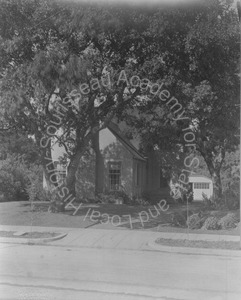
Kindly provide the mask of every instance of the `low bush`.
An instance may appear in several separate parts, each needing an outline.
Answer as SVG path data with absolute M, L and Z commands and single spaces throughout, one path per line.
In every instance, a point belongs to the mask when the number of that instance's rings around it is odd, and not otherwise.
M 239 190 L 236 189 L 238 188 L 233 188 L 235 189 L 230 189 L 225 191 L 224 194 L 224 200 L 227 208 L 231 210 L 239 209 L 240 207 L 240 197 Z
M 96 200 L 102 203 L 107 203 L 114 204 L 118 200 L 122 201 L 125 204 L 130 204 L 131 202 L 131 201 L 128 195 L 123 191 L 112 191 L 104 193 L 98 195 Z
M 191 187 L 189 185 L 187 190 L 186 190 L 178 183 L 174 183 L 170 185 L 170 190 L 171 188 L 170 194 L 173 199 L 176 203 L 190 203 L 193 201 L 194 197 L 194 195 Z
M 76 197 L 77 201 L 82 202 L 90 202 L 94 200 L 95 198 L 95 154 L 91 151 L 86 151 L 83 155 L 79 163 L 78 169 L 76 173 L 76 182 L 75 187 Z
M 217 217 L 208 217 L 205 221 L 201 229 L 204 230 L 216 230 L 220 229 L 219 220 Z
M 4 201 L 9 201 L 26 200 L 28 197 L 26 191 L 26 186 L 28 185 L 29 181 L 27 173 L 27 169 L 24 163 L 21 158 L 22 157 L 16 156 L 8 156 L 6 160 L 3 161 L 1 166 L 0 173 L 0 191 L 3 195 Z
M 236 228 L 239 221 L 239 215 L 236 213 L 228 213 L 228 214 L 221 218 L 218 222 L 219 225 L 221 229 L 227 229 Z
M 214 197 L 212 197 L 208 198 L 204 193 L 203 196 L 203 200 L 204 206 L 206 210 L 226 210 L 228 208 L 229 210 L 229 208 L 226 203 L 224 197 L 223 197 L 219 199 L 214 199 Z
M 171 216 L 171 223 L 173 226 L 180 227 L 187 227 L 187 214 L 184 212 L 180 212 L 178 213 L 173 213 Z
M 30 201 L 39 200 L 43 200 L 45 196 L 44 195 L 43 185 L 42 178 L 42 168 L 38 166 L 31 164 L 27 164 L 22 156 L 9 155 L 6 160 L 4 160 L 0 169 L 0 193 L 5 201 L 32 200 Z
M 50 204 L 48 210 L 48 212 L 56 213 L 60 212 L 64 212 L 65 211 L 65 207 L 67 203 L 63 202 L 63 200 L 59 195 L 59 189 L 55 189 L 53 190 L 48 192 L 48 196 L 50 200 Z
M 98 194 L 97 198 L 96 196 L 96 201 L 101 203 L 108 204 L 114 204 L 116 200 L 116 199 L 117 198 L 112 195 L 104 193 L 100 193 L 102 194 Z
M 29 179 L 28 183 L 25 188 L 28 195 L 28 199 L 31 201 L 45 201 L 49 200 L 48 194 L 47 191 L 44 190 L 43 185 L 43 170 L 41 166 L 35 165 L 30 165 L 27 171 L 28 179 Z
M 150 202 L 145 198 L 144 197 L 142 198 L 134 198 L 131 202 L 132 205 L 148 206 L 150 206 Z
M 186 222 L 188 227 L 191 229 L 200 229 L 203 225 L 205 221 L 206 220 L 202 217 L 201 213 L 195 213 L 197 214 L 193 214 L 187 218 L 187 222 Z

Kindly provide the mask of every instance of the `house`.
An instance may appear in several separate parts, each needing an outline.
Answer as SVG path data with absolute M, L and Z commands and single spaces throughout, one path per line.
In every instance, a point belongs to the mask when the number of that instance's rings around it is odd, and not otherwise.
M 171 200 L 169 183 L 170 179 L 166 174 L 168 170 L 165 171 L 165 167 L 161 165 L 158 153 L 152 148 L 148 149 L 144 156 L 139 150 L 139 143 L 138 138 L 129 141 L 123 133 L 126 125 L 111 122 L 107 128 L 101 130 L 92 142 L 92 148 L 88 149 L 81 159 L 80 163 L 76 176 L 76 192 L 78 196 L 90 199 L 95 197 L 95 193 L 106 193 L 114 191 L 123 191 L 131 198 L 140 198 L 147 195 L 154 204 L 162 199 Z M 213 186 L 211 178 L 201 175 L 191 175 L 189 178 L 189 183 L 194 194 L 194 200 L 203 200 L 203 193 L 209 198 L 213 193 Z M 52 155 L 57 173 L 60 181 L 64 180 L 67 173 L 66 168 L 60 165 L 59 158 L 65 153 L 64 149 L 55 144 L 52 148 Z M 44 184 L 46 188 L 46 182 L 44 179 Z
M 121 129 L 121 124 L 116 124 L 112 121 L 107 128 L 101 130 L 93 143 L 93 149 L 89 149 L 83 156 L 80 162 L 79 168 L 76 175 L 77 179 L 76 184 L 76 192 L 83 197 L 89 198 L 93 198 L 96 191 L 99 193 L 107 193 L 111 191 L 123 191 L 131 198 L 135 197 L 139 198 L 150 193 L 156 202 L 161 200 L 163 188 L 167 187 L 167 180 L 163 178 L 159 161 L 158 156 L 155 151 L 151 150 L 144 156 L 138 149 L 139 143 L 137 139 L 131 140 L 127 139 Z M 65 177 L 66 171 L 59 165 L 58 158 L 64 154 L 64 149 L 55 144 L 52 148 L 52 157 L 55 162 L 57 171 L 61 171 L 61 178 Z
M 193 175 L 190 175 L 189 178 L 189 183 L 193 192 L 193 200 L 203 200 L 203 195 L 206 195 L 209 199 L 213 194 L 213 184 L 211 179 L 206 176 L 202 175 L 198 175 L 197 174 Z
M 96 191 L 99 193 L 106 193 L 116 191 L 124 191 L 130 198 L 137 197 L 142 197 L 146 190 L 147 180 L 147 158 L 140 153 L 131 141 L 126 138 L 116 124 L 110 123 L 108 127 L 99 132 L 92 144 L 93 150 L 89 149 L 85 155 L 81 159 L 79 168 L 77 172 L 77 179 L 76 190 L 79 191 L 79 194 L 87 198 L 93 198 Z

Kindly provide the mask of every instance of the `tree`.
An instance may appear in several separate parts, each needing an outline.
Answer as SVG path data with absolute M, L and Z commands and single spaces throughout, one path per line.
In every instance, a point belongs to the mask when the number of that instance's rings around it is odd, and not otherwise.
M 196 135 L 197 149 L 204 159 L 206 163 L 214 184 L 214 198 L 217 200 L 222 198 L 222 186 L 220 174 L 223 163 L 227 152 L 234 150 L 239 141 L 237 135 L 239 131 L 239 114 L 237 107 L 239 96 L 239 27 L 237 14 L 227 2 L 223 4 L 216 1 L 211 6 L 213 9 L 201 15 L 197 23 L 193 28 L 188 37 L 188 51 L 193 63 L 192 65 L 194 78 L 200 82 L 188 87 L 184 93 L 193 100 L 188 107 L 188 114 L 195 124 L 193 128 Z
M 3 129 L 21 128 L 28 134 L 33 135 L 40 150 L 45 172 L 49 180 L 54 171 L 51 162 L 51 140 L 54 136 L 59 143 L 65 147 L 69 160 L 67 181 L 67 186 L 70 192 L 74 194 L 75 176 L 79 161 L 90 141 L 101 129 L 107 126 L 113 116 L 120 115 L 137 96 L 143 93 L 140 88 L 134 88 L 127 83 L 124 77 L 134 75 L 146 75 L 148 70 L 145 66 L 145 59 L 157 55 L 158 49 L 155 50 L 155 36 L 150 38 L 149 31 L 151 20 L 150 16 L 154 13 L 156 9 L 146 12 L 142 9 L 130 9 L 126 7 L 111 7 L 71 4 L 67 7 L 49 1 L 40 0 L 32 2 L 24 1 L 19 2 L 11 1 L 2 1 L 1 22 L 11 22 L 11 26 L 2 26 L 1 35 L 3 47 L 1 57 L 3 64 L 1 70 L 1 97 L 3 125 Z M 62 102 L 61 123 L 57 110 L 60 114 L 58 103 Z M 51 124 L 55 124 L 56 132 L 50 131 Z M 82 93 L 72 94 L 74 89 Z M 121 73 L 124 68 L 125 72 Z
M 223 187 L 223 191 L 225 199 L 227 205 L 230 205 L 232 209 L 235 208 L 240 207 L 240 149 L 238 146 L 235 151 L 227 153 L 226 152 L 225 160 L 222 166 L 221 172 L 221 176 Z
M 34 141 L 31 137 L 26 136 L 26 134 L 17 132 L 12 132 L 6 131 L 8 132 L 0 132 L 0 153 L 1 159 L 6 159 L 9 154 L 12 155 L 19 155 L 23 157 L 24 157 L 26 163 L 32 164 L 30 163 L 40 164 L 40 161 L 39 152 L 35 142 Z
M 237 14 L 231 4 L 218 1 L 213 1 L 196 7 L 191 10 L 172 11 L 172 23 L 169 18 L 162 29 L 162 36 L 167 37 L 162 49 L 163 56 L 162 65 L 155 69 L 157 74 L 162 77 L 167 89 L 178 99 L 178 104 L 173 102 L 169 105 L 163 106 L 159 99 L 152 99 L 147 106 L 138 107 L 143 116 L 134 118 L 132 113 L 131 120 L 135 128 L 139 127 L 139 131 L 142 135 L 144 144 L 153 145 L 163 153 L 163 145 L 171 150 L 176 148 L 175 152 L 176 157 L 192 155 L 191 152 L 202 156 L 205 161 L 214 185 L 214 198 L 221 201 L 222 195 L 222 186 L 220 174 L 226 153 L 234 150 L 239 141 L 237 136 L 239 129 L 239 112 L 237 108 L 239 93 L 239 27 Z M 194 146 L 187 147 L 184 137 L 185 130 L 195 134 Z M 153 20 L 159 29 L 163 23 L 163 12 L 157 12 L 159 19 Z M 157 66 L 159 61 L 156 59 Z
M 164 81 L 172 89 L 175 96 L 184 96 L 182 104 L 192 121 L 198 120 L 199 142 L 206 133 L 205 121 L 212 128 L 217 128 L 224 119 L 219 119 L 212 123 L 212 118 L 224 112 L 223 118 L 236 119 L 234 109 L 226 111 L 230 105 L 227 101 L 227 94 L 235 101 L 237 90 L 235 71 L 238 55 L 236 16 L 228 7 L 217 2 L 189 8 L 164 9 L 157 7 L 148 8 L 129 6 L 107 6 L 72 3 L 65 7 L 61 3 L 39 0 L 31 2 L 22 0 L 21 2 L 3 1 L 1 9 L 1 41 L 3 46 L 1 52 L 1 99 L 4 128 L 20 128 L 28 134 L 34 135 L 36 142 L 40 149 L 43 164 L 49 181 L 54 169 L 51 163 L 51 141 L 53 137 L 65 148 L 69 159 L 67 185 L 70 192 L 74 194 L 75 178 L 79 160 L 95 135 L 115 116 L 120 119 L 125 117 L 130 106 L 142 103 L 144 112 L 151 114 L 153 108 L 144 101 L 150 94 L 155 95 L 156 89 L 151 83 Z M 222 146 L 224 135 L 220 140 L 215 130 L 215 142 L 203 148 L 203 141 L 198 148 L 209 162 L 210 169 L 216 169 L 212 178 L 218 178 L 218 167 L 213 166 L 211 154 L 214 150 L 214 146 L 225 147 L 229 142 Z M 165 121 L 171 131 L 180 132 L 179 126 L 183 125 L 172 119 L 176 114 L 162 108 L 157 111 L 156 117 Z M 136 84 L 137 77 L 130 79 L 133 75 L 149 79 L 148 83 Z M 207 105 L 203 108 L 204 101 L 212 101 L 210 113 Z M 155 96 L 153 103 L 155 109 L 161 108 Z M 227 124 L 227 135 L 235 125 Z M 214 141 L 214 133 L 212 129 L 209 135 Z M 10 22 L 10 26 L 6 26 L 4 22 Z M 218 73 L 213 74 L 214 68 Z M 53 132 L 53 123 L 56 128 Z

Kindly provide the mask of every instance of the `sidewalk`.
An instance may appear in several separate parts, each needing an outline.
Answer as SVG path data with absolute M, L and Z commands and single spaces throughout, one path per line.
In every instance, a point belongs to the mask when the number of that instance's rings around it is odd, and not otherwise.
M 28 232 L 32 231 L 43 232 L 54 232 L 63 234 L 68 233 L 64 238 L 54 241 L 48 242 L 48 245 L 67 247 L 81 247 L 118 249 L 141 250 L 157 250 L 161 246 L 153 247 L 151 246 L 157 238 L 178 239 L 213 241 L 230 241 L 239 242 L 240 238 L 239 236 L 200 234 L 174 233 L 131 230 L 124 230 L 94 229 L 89 228 L 85 229 L 81 228 L 62 228 L 58 227 L 18 226 L 14 226 L 0 225 L 0 231 L 15 231 Z M 15 238 L 0 238 L 0 242 L 16 243 Z M 205 250 L 225 251 L 227 250 L 206 249 Z M 191 250 L 196 253 L 196 247 Z M 179 247 L 170 247 L 174 249 Z M 165 248 L 171 248 L 163 246 Z

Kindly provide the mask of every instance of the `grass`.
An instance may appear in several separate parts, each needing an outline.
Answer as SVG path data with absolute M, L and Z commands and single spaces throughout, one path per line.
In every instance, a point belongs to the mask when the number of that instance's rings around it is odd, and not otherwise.
M 48 213 L 49 202 L 34 202 L 32 208 L 29 201 L 21 201 L 17 202 L 8 202 L 0 203 L 0 224 L 5 225 L 39 226 L 48 227 L 86 228 L 90 227 L 108 229 L 124 229 L 145 230 L 164 232 L 187 232 L 187 228 L 176 227 L 172 226 L 172 215 L 186 210 L 186 205 L 180 204 L 171 204 L 169 209 L 165 212 L 161 211 L 157 217 L 151 217 L 150 210 L 154 216 L 155 210 L 153 206 L 136 206 L 126 205 L 104 204 L 83 204 L 73 217 L 74 209 L 68 209 L 63 213 Z M 200 234 L 202 233 L 209 234 L 220 234 L 239 235 L 239 230 L 235 229 L 235 230 L 204 231 L 200 230 L 192 230 L 188 232 Z M 202 207 L 202 203 L 192 203 L 189 205 L 191 212 L 198 212 Z M 148 222 L 140 222 L 140 215 L 143 212 L 148 213 Z M 102 224 L 104 219 L 104 214 L 110 217 L 108 224 Z M 96 212 L 91 221 L 90 217 L 94 210 Z M 117 224 L 118 216 L 121 218 L 121 224 Z M 114 225 L 110 222 L 115 215 L 115 220 Z M 131 225 L 130 223 L 128 215 L 131 217 Z M 77 207 L 78 204 L 73 204 Z
M 225 241 L 204 241 L 198 240 L 194 241 L 183 239 L 185 240 L 177 239 L 168 239 L 160 238 L 156 240 L 156 243 L 164 246 L 179 247 L 185 247 L 198 248 L 217 249 L 239 250 L 240 250 L 240 244 L 239 242 Z
M 59 235 L 59 233 L 51 232 L 28 232 L 24 233 L 21 235 L 14 235 L 18 232 L 14 231 L 0 231 L 0 237 L 15 238 L 29 238 L 33 239 L 42 238 L 47 238 L 54 237 Z

